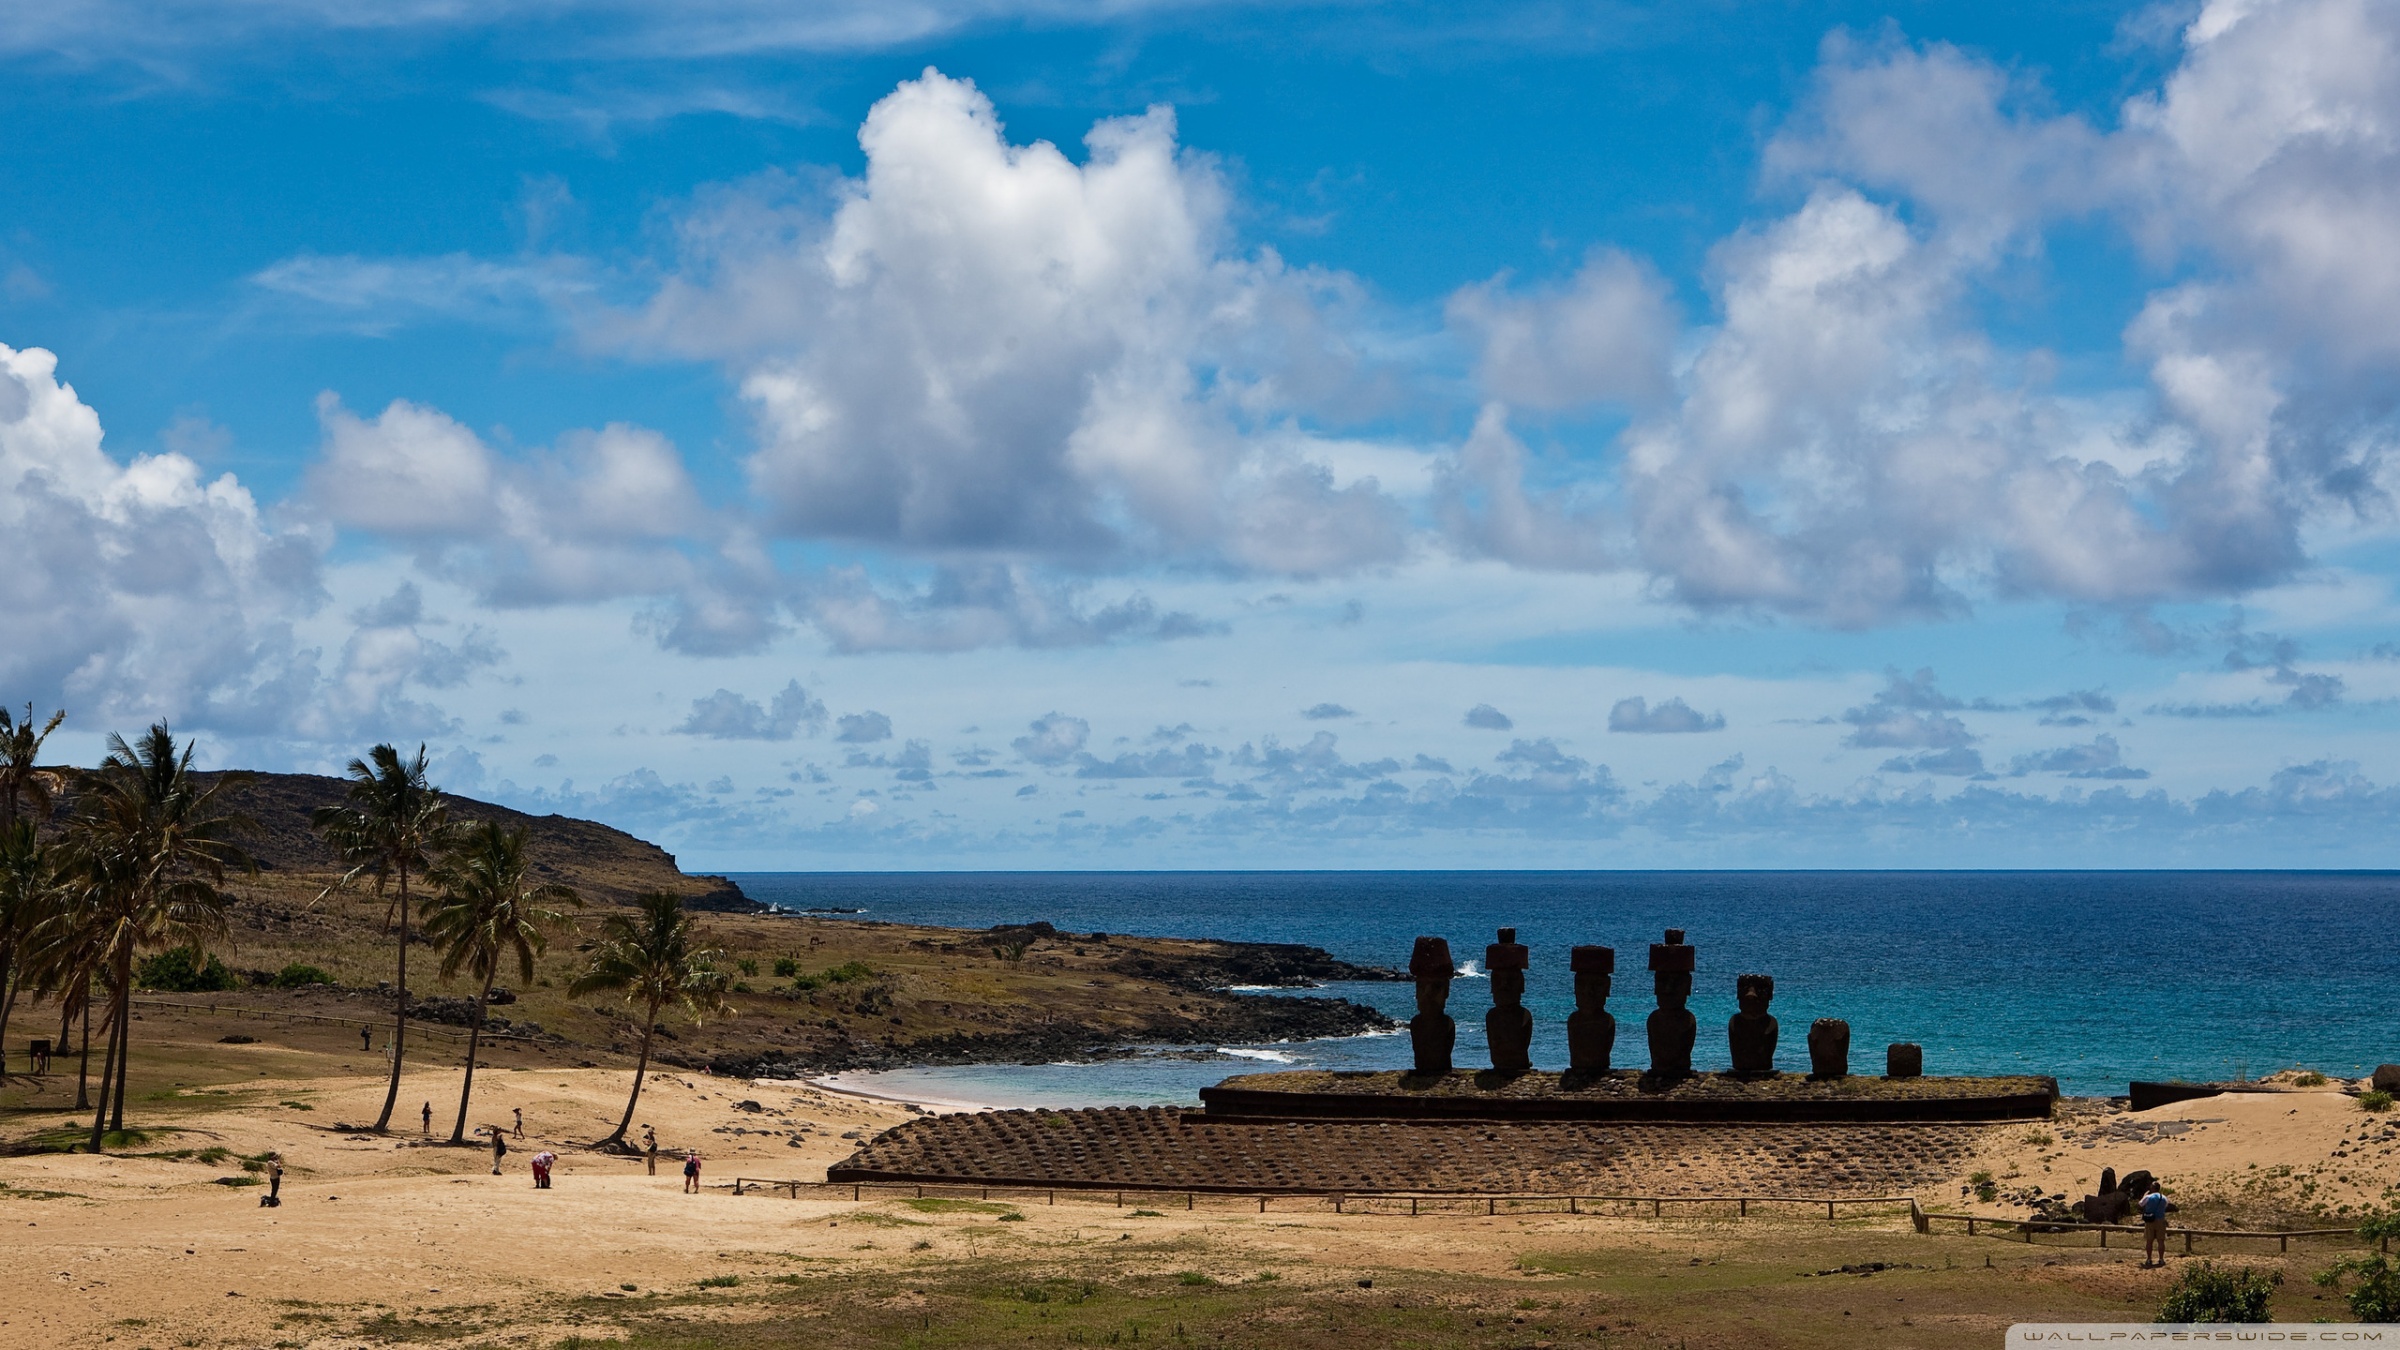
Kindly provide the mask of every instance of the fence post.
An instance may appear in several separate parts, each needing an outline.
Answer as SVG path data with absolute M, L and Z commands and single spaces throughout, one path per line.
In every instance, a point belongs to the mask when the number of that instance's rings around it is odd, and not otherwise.
M 2279 1250 L 2288 1254 L 2288 1246 L 2289 1234 L 2279 1234 Z
M 1570 1214 L 1579 1214 L 1579 1205 L 1578 1198 L 1574 1196 L 1569 1196 L 1570 1210 Z
M 2184 1251 L 2187 1255 L 2191 1254 L 2193 1237 L 2191 1230 L 2187 1229 L 2183 1232 L 2184 1244 Z
M 861 1185 L 854 1183 L 853 1189 L 854 1193 L 853 1198 L 856 1203 L 861 1197 Z
M 2032 1230 L 2029 1226 L 2020 1224 L 2019 1228 L 2026 1245 L 2031 1245 Z
M 1411 1196 L 1411 1213 L 1412 1217 L 1416 1217 L 1419 1212 L 1419 1197 Z
M 1267 1198 L 1263 1195 L 1258 1197 L 1258 1212 L 1262 1214 L 1266 1211 Z
M 1975 1216 L 1970 1215 L 1966 1217 L 1967 1231 L 1969 1236 L 1975 1236 L 1977 1220 Z
M 2108 1228 L 2104 1226 L 2098 1229 L 2099 1235 L 2099 1245 L 2104 1250 L 2107 1246 Z
M 1195 1209 L 1196 1197 L 1195 1193 L 1187 1192 L 1187 1211 Z
M 1834 1220 L 1835 1216 L 1835 1202 L 1829 1198 L 1826 1203 L 1829 1222 Z

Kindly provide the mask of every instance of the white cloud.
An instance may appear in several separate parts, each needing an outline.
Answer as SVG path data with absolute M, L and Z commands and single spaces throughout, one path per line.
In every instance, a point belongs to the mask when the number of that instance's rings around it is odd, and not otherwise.
M 1680 697 L 1671 697 L 1652 707 L 1640 695 L 1621 700 L 1612 706 L 1608 719 L 1608 730 L 1612 732 L 1666 734 L 1711 732 L 1724 729 L 1725 720 L 1721 713 L 1703 714 L 1692 708 Z
M 989 102 L 972 84 L 928 71 L 875 105 L 860 132 L 865 175 L 840 185 L 829 215 L 810 201 L 785 202 L 777 179 L 715 194 L 683 224 L 684 262 L 642 315 L 594 332 L 594 340 L 725 359 L 734 365 L 763 442 L 747 466 L 765 517 L 778 532 L 912 549 L 1066 559 L 1193 558 L 1266 571 L 1311 574 L 1397 559 L 1407 547 L 1402 511 L 1371 479 L 1342 484 L 1262 419 L 1291 408 L 1295 384 L 1320 383 L 1303 348 L 1327 344 L 1314 294 L 1336 282 L 1288 270 L 1270 252 L 1244 258 L 1229 247 L 1227 190 L 1209 161 L 1179 151 L 1169 109 L 1098 123 L 1080 165 L 1048 143 L 1010 144 Z
M 1032 721 L 1028 734 L 1012 740 L 1012 745 L 1022 757 L 1036 764 L 1055 765 L 1069 761 L 1082 751 L 1089 737 L 1090 726 L 1087 720 L 1065 715 L 1054 711 Z
M 48 350 L 0 347 L 0 611 L 9 615 L 0 649 L 0 683 L 46 703 L 61 701 L 82 726 L 162 716 L 237 721 L 270 708 L 279 719 L 318 691 L 313 653 L 296 648 L 289 624 L 320 602 L 319 544 L 305 533 L 270 527 L 249 492 L 230 474 L 207 480 L 195 462 L 174 452 L 119 462 L 104 451 L 99 416 L 56 378 L 56 359 Z
M 1478 345 L 1477 380 L 1489 397 L 1521 407 L 1567 409 L 1598 403 L 1649 405 L 1665 397 L 1670 388 L 1669 368 L 1679 324 L 1666 283 L 1649 264 L 1614 249 L 1594 249 L 1566 283 L 1527 292 L 1509 290 L 1506 275 L 1457 291 L 1446 304 L 1450 324 L 1465 331 Z
M 774 696 L 768 708 L 722 687 L 710 695 L 694 701 L 689 717 L 673 729 L 676 733 L 737 740 L 788 740 L 804 728 L 812 732 L 824 726 L 828 714 L 822 702 L 811 698 L 795 679 Z

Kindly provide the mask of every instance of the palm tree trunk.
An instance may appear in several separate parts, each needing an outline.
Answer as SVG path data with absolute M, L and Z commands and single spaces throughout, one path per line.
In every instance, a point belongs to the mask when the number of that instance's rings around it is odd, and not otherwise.
M 624 1116 L 612 1135 L 600 1142 L 604 1144 L 623 1142 L 630 1125 L 644 1080 L 660 1003 L 652 1002 L 648 1008 L 635 1079 Z
M 121 1133 L 124 1128 L 124 1099 L 129 1076 L 130 1048 L 130 1006 L 131 952 L 129 948 L 121 963 L 117 999 L 120 1049 L 112 1113 L 112 1129 Z
M 13 944 L 10 949 L 0 956 L 0 1081 L 6 1078 L 6 1052 L 8 1024 L 23 981 L 16 973 Z
M 89 1109 L 88 1082 L 89 1054 L 91 1037 L 90 998 L 87 990 L 81 1007 L 81 1046 L 78 1071 L 77 1098 L 74 1110 L 79 1111 Z M 61 1045 L 66 1040 L 66 1028 L 73 1023 L 71 1015 L 62 1019 Z
M 449 1144 L 464 1145 L 469 1105 L 481 1033 L 484 1024 L 489 995 L 498 968 L 496 963 L 491 974 L 487 974 L 480 991 L 471 1027 L 470 1042 L 457 1120 Z
M 402 862 L 398 872 L 399 945 L 395 1023 L 390 1045 L 391 1070 L 387 1094 L 374 1128 L 378 1132 L 384 1132 L 395 1107 L 401 1074 L 409 993 L 406 974 L 410 916 L 407 866 Z
M 100 1153 L 105 1132 L 111 1084 L 115 1074 L 122 1035 L 122 1030 L 113 1014 L 106 1025 L 108 1034 L 98 1101 L 90 1134 L 87 1152 Z M 86 1018 L 88 1058 L 88 1030 L 89 1012 L 87 1008 Z

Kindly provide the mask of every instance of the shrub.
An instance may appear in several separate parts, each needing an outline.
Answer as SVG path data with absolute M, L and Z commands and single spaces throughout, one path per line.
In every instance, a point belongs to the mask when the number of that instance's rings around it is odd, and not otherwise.
M 203 955 L 196 947 L 178 946 L 144 959 L 138 965 L 137 980 L 141 987 L 168 992 L 208 992 L 230 990 L 237 987 L 236 978 L 219 958 Z
M 2269 1305 L 2274 1288 L 2281 1283 L 2281 1275 L 2247 1268 L 2222 1269 L 2205 1260 L 2197 1266 L 2187 1268 L 2170 1288 L 2157 1319 L 2161 1323 L 2265 1323 L 2273 1320 Z
M 774 975 L 780 978 L 789 978 L 799 974 L 799 965 L 795 958 L 788 957 L 782 957 L 775 960 L 772 967 Z
M 728 1288 L 738 1286 L 741 1282 L 741 1276 L 728 1274 L 706 1277 L 698 1281 L 698 1287 L 703 1288 Z
M 2386 1255 L 2377 1255 L 2345 1258 L 2313 1278 L 2318 1285 L 2339 1290 L 2344 1277 L 2355 1277 L 2358 1284 L 2343 1296 L 2361 1323 L 2386 1323 L 2400 1321 L 2400 1269 Z
M 833 983 L 844 983 L 870 977 L 875 973 L 872 968 L 860 961 L 854 960 L 826 970 L 820 978 Z
M 1202 1286 L 1212 1286 L 1217 1283 L 1213 1278 L 1204 1273 L 1196 1271 L 1182 1271 L 1177 1276 L 1178 1285 L 1197 1287 Z
M 2365 1111 L 2378 1113 L 2390 1110 L 2394 1101 L 2393 1093 L 2381 1090 L 2373 1090 L 2361 1094 L 2358 1100 L 2359 1108 Z
M 313 965 L 300 962 L 292 962 L 277 972 L 272 981 L 275 988 L 291 988 L 312 985 L 331 985 L 337 983 L 329 973 Z
M 2329 1081 L 2323 1073 L 2311 1069 L 2297 1074 L 2293 1080 L 2294 1086 L 2305 1087 L 2322 1087 Z
M 1988 1171 L 1977 1171 L 1971 1175 L 1970 1180 L 1977 1198 L 1984 1203 L 1992 1203 L 1997 1199 L 1998 1193 L 1997 1185 L 1992 1173 Z
M 737 961 L 737 966 L 741 974 L 745 976 L 754 976 L 758 974 L 759 968 L 756 960 L 748 958 L 742 958 Z

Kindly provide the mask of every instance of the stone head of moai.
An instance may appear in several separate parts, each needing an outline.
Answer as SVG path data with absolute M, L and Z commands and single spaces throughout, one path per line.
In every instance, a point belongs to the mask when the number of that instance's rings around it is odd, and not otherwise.
M 1682 1008 L 1690 997 L 1696 965 L 1696 948 L 1684 943 L 1685 930 L 1667 929 L 1665 933 L 1666 942 L 1650 944 L 1649 969 L 1654 973 L 1654 991 L 1660 1008 Z
M 1764 974 L 1746 973 L 1737 976 L 1737 1004 L 1741 1014 L 1753 1017 L 1767 1015 L 1774 994 L 1774 982 L 1772 977 Z
M 1421 936 L 1416 938 L 1409 965 L 1409 972 L 1416 985 L 1419 1013 L 1439 1015 L 1445 1010 L 1455 969 L 1447 940 L 1438 936 Z
M 1525 987 L 1526 972 L 1530 963 L 1529 949 L 1515 940 L 1515 928 L 1499 928 L 1497 932 L 1497 941 L 1486 946 L 1485 965 L 1490 977 L 1495 1006 L 1514 1007 L 1520 1003 Z
M 1575 1000 L 1579 1010 L 1602 1011 L 1612 990 L 1615 950 L 1605 946 L 1581 945 L 1571 948 L 1570 968 L 1573 975 Z

